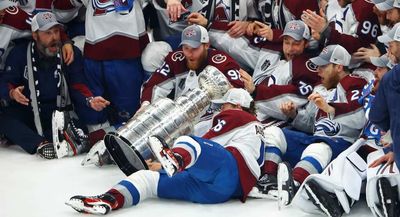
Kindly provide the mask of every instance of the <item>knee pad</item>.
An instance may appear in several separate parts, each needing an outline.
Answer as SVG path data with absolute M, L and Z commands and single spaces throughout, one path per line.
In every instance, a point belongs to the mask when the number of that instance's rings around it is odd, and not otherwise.
M 317 160 L 323 169 L 328 165 L 331 160 L 332 156 L 332 150 L 328 144 L 321 142 L 319 143 L 313 143 L 307 146 L 305 150 L 304 150 L 302 154 L 301 159 L 303 159 L 306 157 L 312 157 Z
M 279 127 L 274 126 L 270 126 L 270 127 L 265 128 L 263 133 L 264 133 L 263 139 L 266 147 L 275 147 L 279 148 L 283 155 L 284 153 L 285 155 L 287 148 L 287 144 L 284 133 L 283 132 Z

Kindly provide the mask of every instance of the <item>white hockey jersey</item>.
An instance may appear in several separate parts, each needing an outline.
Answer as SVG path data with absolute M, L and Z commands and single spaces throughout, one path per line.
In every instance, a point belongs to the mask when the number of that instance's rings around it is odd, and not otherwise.
M 87 8 L 86 15 L 85 29 L 86 35 L 86 40 L 84 48 L 84 56 L 91 59 L 96 60 L 132 59 L 140 57 L 149 40 L 146 30 L 142 9 L 145 0 L 135 0 L 131 9 L 128 14 L 121 14 L 116 11 L 114 0 L 71 0 L 72 5 L 79 6 L 83 2 Z M 126 2 L 131 2 L 130 0 Z
M 27 13 L 18 7 L 14 6 L 5 9 L 5 16 L 1 25 L 0 23 L 0 70 L 4 70 L 4 65 L 8 54 L 12 47 L 10 44 L 14 39 L 25 38 L 30 38 L 32 34 L 30 25 L 31 19 L 31 15 Z
M 255 184 L 261 172 L 260 169 L 264 162 L 264 145 L 259 134 L 262 130 L 261 123 L 257 121 L 256 117 L 242 110 L 226 110 L 215 116 L 213 120 L 213 127 L 202 138 L 211 139 L 225 147 L 229 151 L 231 152 L 237 161 L 240 179 L 244 196 L 245 198 Z
M 341 138 L 352 143 L 358 138 L 366 122 L 366 120 L 363 108 L 358 102 L 358 100 L 362 93 L 363 87 L 368 83 L 364 79 L 354 75 L 347 75 L 346 77 L 342 78 L 336 88 L 330 92 L 330 94 L 327 99 L 328 104 L 335 108 L 335 114 L 328 114 L 321 110 L 319 110 L 316 116 L 315 129 L 314 135 L 321 136 L 327 136 L 333 138 Z
M 239 88 L 243 88 L 244 84 L 242 80 L 240 80 L 239 69 L 240 69 L 237 63 L 228 55 L 221 51 L 210 49 L 209 48 L 207 61 L 205 62 L 203 67 L 197 71 L 192 71 L 187 68 L 186 63 L 186 59 L 181 50 L 178 50 L 169 54 L 165 59 L 164 63 L 149 79 L 144 85 L 142 91 L 141 102 L 146 101 L 151 102 L 159 98 L 168 97 L 171 93 L 175 94 L 171 98 L 175 99 L 184 94 L 190 90 L 198 87 L 197 76 L 207 65 L 212 65 L 219 69 L 228 79 L 232 86 Z

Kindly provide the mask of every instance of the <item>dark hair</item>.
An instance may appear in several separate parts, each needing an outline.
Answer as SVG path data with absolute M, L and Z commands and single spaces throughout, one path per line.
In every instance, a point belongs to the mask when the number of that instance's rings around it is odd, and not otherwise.
M 255 103 L 253 100 L 250 104 L 250 108 L 248 108 L 242 107 L 243 110 L 251 114 L 256 116 L 256 110 Z

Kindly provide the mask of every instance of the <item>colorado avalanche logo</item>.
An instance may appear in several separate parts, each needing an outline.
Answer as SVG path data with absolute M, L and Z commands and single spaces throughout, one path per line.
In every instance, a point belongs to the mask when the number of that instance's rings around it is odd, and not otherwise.
M 8 11 L 6 12 L 12 15 L 16 15 L 19 11 L 18 7 L 12 6 L 10 7 L 9 7 L 6 9 L 4 10 Z
M 174 53 L 173 54 L 171 58 L 174 62 L 179 62 L 184 60 L 185 58 L 185 57 L 182 51 L 178 51 Z
M 299 30 L 300 29 L 300 25 L 297 23 L 290 23 L 288 28 L 291 30 Z
M 306 68 L 310 71 L 315 72 L 317 72 L 318 68 L 318 66 L 313 63 L 313 62 L 309 60 L 304 64 L 306 64 Z
M 92 6 L 94 10 L 94 11 L 93 15 L 95 16 L 104 15 L 115 10 L 114 1 L 112 0 L 92 0 Z
M 329 118 L 322 118 L 316 123 L 315 128 L 315 132 L 324 134 L 328 136 L 334 136 L 338 134 L 340 132 L 341 128 L 339 124 L 336 121 L 328 119 Z
M 196 31 L 193 29 L 188 29 L 188 30 L 184 32 L 184 35 L 190 38 L 196 35 Z
M 224 62 L 228 59 L 227 58 L 225 55 L 219 54 L 217 54 L 212 57 L 212 61 L 217 64 L 219 64 Z

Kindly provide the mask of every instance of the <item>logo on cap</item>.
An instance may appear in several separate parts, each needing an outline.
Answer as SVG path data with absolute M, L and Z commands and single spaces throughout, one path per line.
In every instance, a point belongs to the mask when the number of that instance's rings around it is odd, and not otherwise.
M 299 24 L 297 23 L 290 23 L 289 25 L 289 29 L 294 30 L 299 30 L 301 28 Z
M 185 36 L 190 37 L 192 37 L 196 35 L 196 31 L 194 29 L 190 29 L 185 32 Z

